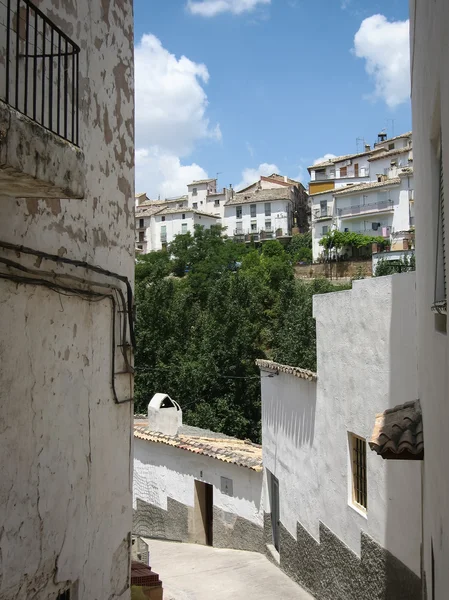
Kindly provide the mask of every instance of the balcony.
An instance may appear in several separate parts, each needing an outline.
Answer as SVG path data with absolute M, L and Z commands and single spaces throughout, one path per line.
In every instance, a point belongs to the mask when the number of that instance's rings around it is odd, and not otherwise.
M 79 119 L 78 80 L 80 48 L 40 10 L 29 0 L 8 0 L 0 4 L 0 55 L 5 58 L 0 63 L 0 186 L 2 193 L 12 196 L 54 198 L 82 198 L 84 194 L 84 157 L 79 147 Z
M 263 241 L 273 239 L 277 239 L 282 238 L 291 237 L 290 233 L 284 231 L 281 227 L 275 230 L 271 228 L 272 229 L 254 230 L 245 230 L 235 229 L 233 237 L 235 241 L 246 242 L 252 242 Z
M 313 212 L 313 219 L 314 221 L 318 221 L 332 218 L 333 214 L 333 211 L 331 207 L 327 207 L 326 209 L 314 209 Z
M 394 211 L 394 202 L 391 200 L 387 200 L 385 201 L 375 202 L 367 204 L 359 205 L 352 206 L 343 208 L 338 208 L 337 211 L 338 216 L 343 217 L 347 217 L 356 216 L 369 213 L 388 212 Z

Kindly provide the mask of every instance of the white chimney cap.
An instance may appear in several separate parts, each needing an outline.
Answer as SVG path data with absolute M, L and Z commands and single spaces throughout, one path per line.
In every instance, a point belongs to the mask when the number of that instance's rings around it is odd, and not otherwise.
M 182 411 L 178 403 L 170 398 L 167 394 L 161 393 L 156 393 L 151 400 L 148 406 L 148 425 L 150 430 L 156 432 L 171 436 L 175 436 L 178 432 L 179 427 L 182 425 Z

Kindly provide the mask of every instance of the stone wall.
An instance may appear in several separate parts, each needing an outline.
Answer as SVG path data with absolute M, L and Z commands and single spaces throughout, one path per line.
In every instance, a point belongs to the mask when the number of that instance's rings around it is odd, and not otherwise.
M 320 263 L 309 265 L 299 265 L 295 267 L 295 276 L 302 279 L 323 277 L 331 279 L 350 278 L 360 277 L 361 274 L 364 277 L 372 277 L 372 260 L 363 261 L 346 261 L 326 263 Z
M 360 558 L 353 552 L 330 530 L 320 521 L 319 526 L 319 541 L 315 540 L 298 522 L 296 540 L 282 524 L 280 524 L 280 567 L 292 579 L 312 593 L 317 600 L 421 600 L 421 579 L 389 552 L 384 549 L 365 533 L 361 532 L 361 554 Z M 270 514 L 265 514 L 266 527 L 264 532 L 266 545 L 272 543 Z

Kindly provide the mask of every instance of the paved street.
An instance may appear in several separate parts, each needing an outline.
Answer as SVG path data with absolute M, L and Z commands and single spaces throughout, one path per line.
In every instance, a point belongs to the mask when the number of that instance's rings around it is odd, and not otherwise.
M 152 540 L 148 540 L 150 551 L 150 562 L 152 569 L 159 574 L 164 586 L 164 600 L 257 600 L 313 600 L 313 597 L 298 586 L 261 554 L 236 550 L 218 549 L 204 546 Z

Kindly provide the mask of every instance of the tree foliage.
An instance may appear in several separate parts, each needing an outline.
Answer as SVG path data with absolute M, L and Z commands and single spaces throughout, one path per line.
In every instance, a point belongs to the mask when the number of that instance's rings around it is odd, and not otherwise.
M 319 243 L 326 251 L 338 250 L 345 247 L 359 248 L 370 245 L 374 243 L 383 247 L 385 244 L 385 239 L 380 236 L 373 236 L 352 232 L 344 232 L 337 230 L 332 230 L 325 234 L 324 234 Z
M 312 295 L 336 289 L 326 280 L 318 280 L 310 284 L 294 280 L 292 255 L 277 241 L 267 241 L 258 248 L 237 244 L 223 236 L 220 228 L 207 230 L 198 227 L 193 234 L 178 235 L 167 250 L 138 257 L 136 264 L 136 379 L 135 384 L 136 412 L 146 412 L 148 403 L 155 392 L 166 392 L 181 404 L 186 424 L 209 428 L 239 437 L 260 441 L 260 376 L 254 361 L 258 358 L 272 358 L 281 362 L 308 368 L 315 368 L 315 327 L 312 315 Z
M 392 260 L 380 259 L 377 263 L 375 271 L 375 277 L 410 271 L 415 271 L 415 256 L 414 254 L 408 257 L 404 256 L 398 260 Z

